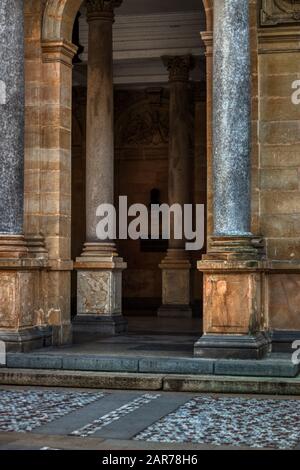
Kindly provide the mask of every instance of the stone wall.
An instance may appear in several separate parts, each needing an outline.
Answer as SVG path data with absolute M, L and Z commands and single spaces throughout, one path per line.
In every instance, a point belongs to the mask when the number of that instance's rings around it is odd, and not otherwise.
M 268 7 L 265 2 L 261 14 L 261 27 L 258 32 L 259 44 L 259 114 L 260 170 L 259 181 L 260 233 L 265 237 L 267 254 L 269 260 L 268 291 L 269 322 L 272 329 L 285 330 L 300 330 L 299 290 L 300 280 L 300 161 L 299 155 L 300 145 L 299 123 L 300 115 L 300 106 L 292 103 L 293 82 L 299 79 L 299 62 L 300 56 L 299 37 L 299 28 L 293 22 L 292 8 L 300 8 L 290 3 L 290 9 L 278 9 L 273 2 L 269 2 Z

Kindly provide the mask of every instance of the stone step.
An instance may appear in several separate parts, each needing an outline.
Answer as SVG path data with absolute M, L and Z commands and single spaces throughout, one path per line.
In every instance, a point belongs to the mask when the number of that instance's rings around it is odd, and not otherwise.
M 109 356 L 90 354 L 73 354 L 61 352 L 60 354 L 56 353 L 7 353 L 6 367 L 13 369 L 40 369 L 82 371 L 159 374 L 211 375 L 220 376 L 279 377 L 296 377 L 300 371 L 300 366 L 293 363 L 289 354 L 272 354 L 266 358 L 261 360 L 206 359 L 194 358 L 149 357 L 117 356 Z
M 293 395 L 300 395 L 300 377 L 290 378 L 268 377 L 241 377 L 202 375 L 149 374 L 131 373 L 98 372 L 84 371 L 45 370 L 37 369 L 14 369 L 0 368 L 0 385 L 60 387 L 120 390 L 157 390 L 179 392 L 218 393 L 231 393 Z

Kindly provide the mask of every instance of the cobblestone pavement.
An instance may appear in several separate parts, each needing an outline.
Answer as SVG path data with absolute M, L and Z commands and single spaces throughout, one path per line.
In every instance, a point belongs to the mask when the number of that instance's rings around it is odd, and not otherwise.
M 300 399 L 285 397 L 205 395 L 184 393 L 77 390 L 8 387 L 1 387 L 0 392 L 0 449 L 65 449 L 88 448 L 161 449 L 246 448 L 291 449 L 298 447 L 300 440 Z

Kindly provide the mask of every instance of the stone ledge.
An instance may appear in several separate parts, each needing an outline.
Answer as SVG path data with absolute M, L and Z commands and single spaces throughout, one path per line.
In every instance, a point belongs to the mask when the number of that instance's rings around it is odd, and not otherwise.
M 195 376 L 202 375 L 213 375 L 216 377 L 222 375 L 240 377 L 240 376 L 257 377 L 285 377 L 287 378 L 296 377 L 300 371 L 300 365 L 294 365 L 290 359 L 290 354 L 286 358 L 281 355 L 270 356 L 262 360 L 207 359 L 191 358 L 145 357 L 115 356 L 103 356 L 94 354 L 44 353 L 8 353 L 6 367 L 10 369 L 39 369 L 69 371 L 85 371 L 122 373 L 126 372 L 148 374 L 162 374 L 191 375 Z
M 101 372 L 103 373 L 70 371 L 51 371 L 24 369 L 0 369 L 0 384 L 4 385 L 43 386 L 82 388 L 112 389 L 129 390 L 162 390 L 163 382 L 163 377 L 159 375 L 133 374 L 120 373 L 116 374 Z
M 215 363 L 215 375 L 237 376 L 268 377 L 296 377 L 299 372 L 299 366 L 292 363 L 292 361 L 288 362 L 283 360 L 270 360 L 260 361 L 244 360 L 240 361 L 234 360 L 220 360 Z
M 186 358 L 178 359 L 174 358 L 170 359 L 153 358 L 149 357 L 150 358 L 144 358 L 139 361 L 139 372 L 146 373 L 165 373 L 188 374 L 214 374 L 214 360 L 206 360 L 184 359 Z
M 53 387 L 62 387 L 99 389 L 138 390 L 155 390 L 178 392 L 215 393 L 229 393 L 293 395 L 300 395 L 300 377 L 291 379 L 256 377 L 252 378 L 246 377 L 207 376 L 179 375 L 171 375 L 116 373 L 104 373 L 69 371 L 50 371 L 26 369 L 16 369 L 14 370 L 4 368 L 0 370 L 0 385 L 42 386 Z
M 215 377 L 207 376 L 198 377 L 190 376 L 171 376 L 164 377 L 163 383 L 164 391 L 192 392 L 203 393 L 234 393 L 280 395 L 299 395 L 300 391 L 300 378 L 289 379 L 257 377 L 253 378 L 245 377 L 238 377 L 240 378 L 221 376 Z

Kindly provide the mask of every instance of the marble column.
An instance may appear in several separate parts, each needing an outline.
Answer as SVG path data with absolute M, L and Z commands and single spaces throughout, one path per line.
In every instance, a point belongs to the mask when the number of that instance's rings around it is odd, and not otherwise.
M 266 323 L 263 310 L 263 249 L 262 240 L 251 234 L 251 193 L 250 189 L 251 161 L 250 136 L 251 114 L 251 85 L 249 7 L 249 0 L 218 0 L 214 5 L 213 78 L 213 187 L 214 203 L 213 207 L 214 231 L 208 253 L 197 266 L 204 274 L 204 334 L 195 345 L 195 355 L 202 357 L 260 358 L 268 351 L 269 343 L 265 328 Z
M 250 207 L 251 203 L 250 184 L 250 148 L 251 92 L 250 57 L 250 46 L 248 0 L 232 0 L 226 1 L 218 0 L 215 5 L 214 14 L 215 27 L 214 32 L 213 98 L 213 165 L 214 187 L 214 235 L 219 236 L 244 236 L 250 235 Z
M 193 63 L 193 57 L 189 56 L 171 56 L 163 57 L 163 61 L 169 72 L 170 104 L 169 159 L 168 194 L 169 205 L 178 204 L 183 208 L 185 204 L 190 203 L 191 179 L 190 138 L 189 81 L 189 76 Z M 190 272 L 191 266 L 188 254 L 185 250 L 185 237 L 179 240 L 174 238 L 174 228 L 171 222 L 171 237 L 169 241 L 169 248 L 166 256 L 160 265 L 162 272 L 162 305 L 158 311 L 158 316 L 191 317 L 192 313 L 190 305 Z
M 114 240 L 102 241 L 97 238 L 96 227 L 99 219 L 96 215 L 97 209 L 100 204 L 114 204 L 114 121 L 113 112 L 114 108 L 113 89 L 113 42 L 112 33 L 114 18 L 114 9 L 122 4 L 122 0 L 88 0 L 86 4 L 89 32 L 87 107 L 86 166 L 86 241 L 81 257 L 76 260 L 76 266 L 78 273 L 77 316 L 74 323 L 80 328 L 106 335 L 120 333 L 126 329 L 126 322 L 122 316 L 121 306 L 122 302 L 122 271 L 127 266 L 116 252 Z
M 40 272 L 44 262 L 31 257 L 23 232 L 24 180 L 24 23 L 23 0 L 0 0 L 0 341 L 4 342 L 7 350 L 18 351 L 23 351 L 42 346 L 51 342 L 51 329 L 41 324 L 37 327 L 36 313 L 41 307 L 38 289 Z

